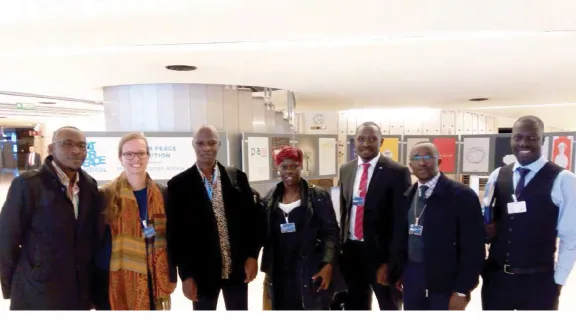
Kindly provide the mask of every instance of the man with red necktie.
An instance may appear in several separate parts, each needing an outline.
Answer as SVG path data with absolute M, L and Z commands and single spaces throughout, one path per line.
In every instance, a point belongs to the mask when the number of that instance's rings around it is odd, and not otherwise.
M 371 310 L 373 291 L 376 296 L 381 310 L 401 310 L 401 292 L 396 288 L 402 269 L 389 268 L 388 264 L 398 264 L 392 260 L 397 257 L 392 242 L 396 232 L 397 220 L 403 220 L 409 207 L 403 195 L 411 184 L 410 172 L 408 168 L 380 154 L 380 148 L 383 142 L 381 129 L 376 123 L 366 122 L 359 126 L 356 133 L 355 146 L 359 157 L 341 166 L 339 179 L 342 250 L 340 257 L 340 265 L 348 290 L 344 305 L 345 310 Z
M 38 153 L 35 152 L 35 148 L 32 146 L 29 147 L 29 152 L 27 155 L 27 159 L 25 165 L 25 171 L 32 170 L 39 168 L 40 168 L 41 164 L 41 159 Z

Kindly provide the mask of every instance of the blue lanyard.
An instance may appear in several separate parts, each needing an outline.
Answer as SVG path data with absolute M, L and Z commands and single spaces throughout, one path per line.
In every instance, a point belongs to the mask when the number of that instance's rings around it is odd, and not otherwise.
M 210 200 L 212 200 L 213 194 L 213 189 L 215 185 L 217 177 L 217 173 L 216 168 L 215 168 L 212 175 L 212 180 L 210 183 L 204 175 L 203 179 L 206 190 Z

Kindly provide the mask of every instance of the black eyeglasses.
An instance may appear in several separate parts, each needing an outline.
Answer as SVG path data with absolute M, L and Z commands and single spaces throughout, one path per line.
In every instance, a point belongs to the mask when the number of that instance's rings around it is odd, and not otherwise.
M 144 152 L 140 151 L 142 152 L 123 152 L 122 155 L 124 157 L 128 160 L 132 160 L 135 156 L 138 156 L 139 159 L 143 159 L 147 157 L 148 156 L 148 152 Z
M 85 142 L 77 142 L 70 140 L 63 140 L 61 141 L 56 141 L 52 143 L 56 144 L 60 144 L 63 148 L 68 149 L 74 149 L 72 148 L 77 147 L 81 150 L 86 150 L 87 148 L 87 143 Z

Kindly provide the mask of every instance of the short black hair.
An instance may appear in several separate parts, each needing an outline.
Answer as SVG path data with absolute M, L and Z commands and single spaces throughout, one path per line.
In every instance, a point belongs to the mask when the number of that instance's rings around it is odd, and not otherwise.
M 357 136 L 360 129 L 360 128 L 365 127 L 375 127 L 380 138 L 381 136 L 382 138 L 382 132 L 380 127 L 377 123 L 370 121 L 366 122 L 364 122 L 357 127 L 356 132 L 356 134 Z
M 519 124 L 527 121 L 535 123 L 540 127 L 543 132 L 544 130 L 544 124 L 542 120 L 539 117 L 531 115 L 526 115 L 528 116 L 523 116 L 518 119 L 515 123 L 515 124 Z

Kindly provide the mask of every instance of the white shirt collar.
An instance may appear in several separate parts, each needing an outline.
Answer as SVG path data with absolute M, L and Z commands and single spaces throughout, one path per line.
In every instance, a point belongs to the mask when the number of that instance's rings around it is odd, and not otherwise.
M 370 164 L 370 168 L 374 168 L 377 163 L 380 157 L 380 152 L 378 155 L 368 162 Z M 365 162 L 359 157 L 358 158 L 358 167 L 361 167 Z
M 525 168 L 536 173 L 547 163 L 547 159 L 543 156 L 540 156 L 538 159 L 530 164 L 524 166 L 520 165 L 520 163 L 516 161 L 513 167 L 513 171 L 515 172 L 518 168 Z

